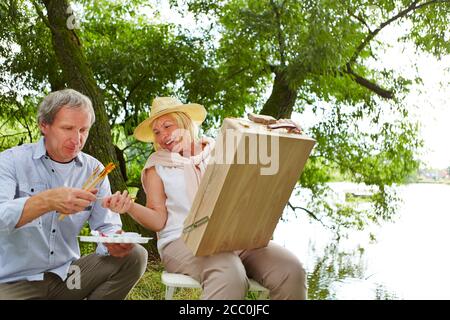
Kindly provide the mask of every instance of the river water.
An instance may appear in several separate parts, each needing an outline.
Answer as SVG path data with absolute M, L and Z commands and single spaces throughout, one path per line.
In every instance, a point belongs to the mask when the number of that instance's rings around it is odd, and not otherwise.
M 450 185 L 436 184 L 410 184 L 397 187 L 398 195 L 403 201 L 400 205 L 394 222 L 388 222 L 369 230 L 376 235 L 376 242 L 369 240 L 368 232 L 350 232 L 348 238 L 337 241 L 333 235 L 318 222 L 310 220 L 305 214 L 291 215 L 287 221 L 280 221 L 274 233 L 274 241 L 281 244 L 296 254 L 303 263 L 308 275 L 308 299 L 331 299 L 335 300 L 354 299 L 450 299 L 450 252 L 448 248 L 450 241 Z M 348 189 L 349 183 L 338 183 L 331 186 L 336 191 Z

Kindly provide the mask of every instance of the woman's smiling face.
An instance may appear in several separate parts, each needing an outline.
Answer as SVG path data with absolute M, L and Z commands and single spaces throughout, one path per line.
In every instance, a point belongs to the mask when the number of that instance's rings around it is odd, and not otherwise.
M 178 152 L 177 145 L 181 142 L 181 137 L 178 133 L 179 129 L 178 125 L 174 118 L 170 114 L 166 114 L 156 119 L 153 123 L 152 128 L 156 143 L 162 148 L 172 152 Z

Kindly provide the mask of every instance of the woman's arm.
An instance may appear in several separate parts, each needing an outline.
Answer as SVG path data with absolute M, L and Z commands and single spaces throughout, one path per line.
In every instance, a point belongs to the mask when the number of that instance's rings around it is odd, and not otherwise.
M 146 228 L 157 232 L 163 229 L 167 220 L 167 210 L 165 205 L 166 199 L 163 182 L 156 172 L 155 168 L 151 167 L 145 171 L 143 181 L 145 187 L 147 202 L 145 206 L 132 202 L 126 190 L 123 193 L 117 192 L 112 196 L 104 199 L 102 205 L 107 208 L 119 213 L 123 213 L 128 212 L 132 218 Z
M 162 180 L 156 172 L 155 168 L 151 167 L 145 171 L 143 181 L 145 188 L 147 201 L 145 207 L 139 204 L 133 202 L 128 212 L 135 220 L 145 227 L 157 232 L 163 229 L 167 220 L 166 197 Z

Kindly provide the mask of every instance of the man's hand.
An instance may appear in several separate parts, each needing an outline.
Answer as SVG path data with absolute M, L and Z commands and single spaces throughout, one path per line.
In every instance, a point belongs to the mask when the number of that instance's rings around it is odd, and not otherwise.
M 105 247 L 107 248 L 110 255 L 114 257 L 121 258 L 126 256 L 130 254 L 130 253 L 134 247 L 134 244 L 124 243 L 104 243 Z M 120 230 L 115 233 L 119 234 L 123 233 L 123 230 Z
M 94 189 L 87 191 L 80 189 L 63 187 L 61 188 L 50 189 L 39 193 L 31 197 L 25 202 L 21 217 L 16 225 L 16 229 L 24 225 L 50 211 L 56 211 L 62 214 L 73 214 L 84 210 L 91 202 L 97 200 L 95 195 L 99 190 Z
M 94 189 L 87 191 L 80 189 L 74 188 L 60 187 L 62 188 L 51 189 L 47 191 L 43 194 L 51 205 L 52 209 L 62 214 L 73 214 L 84 210 L 92 202 L 96 200 L 95 194 L 99 191 L 96 189 Z

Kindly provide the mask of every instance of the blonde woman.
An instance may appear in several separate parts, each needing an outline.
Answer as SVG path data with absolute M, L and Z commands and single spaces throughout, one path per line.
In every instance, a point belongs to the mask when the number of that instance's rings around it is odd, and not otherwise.
M 137 127 L 133 135 L 139 140 L 152 143 L 157 151 L 150 156 L 142 172 L 142 183 L 147 196 L 146 207 L 132 202 L 126 191 L 117 193 L 103 200 L 103 205 L 113 211 L 121 213 L 127 212 L 138 222 L 146 228 L 156 231 L 158 235 L 157 246 L 165 269 L 169 272 L 187 274 L 200 282 L 203 288 L 202 299 L 243 299 L 248 289 L 248 277 L 252 278 L 268 288 L 272 299 L 306 299 L 306 276 L 302 265 L 294 255 L 284 248 L 270 241 L 268 247 L 232 252 L 225 252 L 204 257 L 195 257 L 181 238 L 184 221 L 188 214 L 214 145 L 213 139 L 198 137 L 198 127 L 206 118 L 206 110 L 200 104 L 184 104 L 172 97 L 157 97 L 153 102 L 150 116 Z

